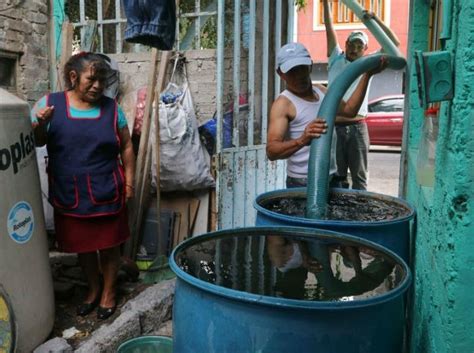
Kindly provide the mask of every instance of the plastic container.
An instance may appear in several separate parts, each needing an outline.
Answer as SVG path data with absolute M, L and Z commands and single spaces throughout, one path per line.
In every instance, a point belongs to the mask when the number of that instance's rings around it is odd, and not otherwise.
M 144 336 L 140 337 L 134 338 L 123 343 L 118 347 L 117 353 L 173 353 L 173 342 L 171 338 L 162 336 Z
M 281 227 L 256 227 L 220 231 L 192 238 L 182 243 L 174 250 L 170 260 L 171 267 L 177 275 L 173 312 L 174 353 L 193 353 L 216 352 L 223 353 L 246 352 L 272 353 L 307 352 L 336 353 L 402 353 L 405 319 L 405 307 L 403 297 L 411 282 L 410 270 L 403 260 L 392 252 L 372 242 L 338 233 L 316 229 Z M 358 255 L 341 258 L 342 251 Z M 360 270 L 356 270 L 357 256 L 360 261 Z M 290 256 L 284 260 L 285 253 Z
M 384 200 L 398 204 L 406 208 L 407 212 L 406 216 L 397 219 L 367 222 L 332 220 L 311 219 L 303 217 L 290 216 L 272 211 L 267 209 L 263 206 L 271 199 L 286 198 L 306 198 L 306 188 L 289 188 L 260 194 L 254 201 L 254 206 L 257 210 L 256 223 L 257 226 L 294 226 L 325 229 L 341 232 L 360 237 L 379 244 L 391 250 L 401 257 L 405 262 L 409 263 L 410 255 L 410 221 L 414 216 L 415 212 L 413 207 L 404 200 L 386 195 L 357 190 L 339 189 L 331 189 L 331 193 L 350 194 L 362 194 L 368 198 L 372 198 L 376 200 Z
M 420 185 L 433 188 L 435 176 L 435 158 L 436 144 L 438 133 L 438 118 L 437 116 L 439 108 L 430 108 L 425 111 L 425 117 L 423 123 L 422 132 L 419 144 L 416 168 L 416 175 L 417 183 Z
M 11 343 L 15 352 L 31 352 L 47 338 L 53 328 L 54 318 L 54 299 L 53 284 L 49 260 L 48 243 L 44 221 L 41 191 L 35 152 L 33 131 L 31 126 L 29 105 L 15 96 L 0 88 L 0 257 L 0 284 L 10 301 L 9 317 L 15 330 L 15 340 Z M 0 333 L 2 330 L 2 323 L 0 318 Z

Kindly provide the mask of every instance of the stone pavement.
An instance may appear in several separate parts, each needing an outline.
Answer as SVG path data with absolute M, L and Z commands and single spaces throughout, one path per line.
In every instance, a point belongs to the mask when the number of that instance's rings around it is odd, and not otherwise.
M 55 284 L 56 304 L 56 314 L 55 327 L 52 336 L 56 336 L 35 349 L 34 353 L 68 353 L 73 352 L 92 353 L 115 352 L 119 345 L 128 339 L 145 335 L 156 335 L 171 336 L 172 327 L 171 322 L 171 312 L 174 294 L 175 280 L 164 281 L 154 285 L 148 286 L 140 282 L 132 282 L 123 274 L 118 278 L 125 277 L 118 284 L 118 290 L 121 298 L 116 314 L 104 322 L 97 322 L 94 313 L 82 318 L 75 316 L 76 301 L 82 300 L 86 286 L 80 270 L 77 266 L 77 258 L 73 255 L 53 253 L 51 260 Z M 61 337 L 65 328 L 73 332 L 71 337 L 67 340 Z

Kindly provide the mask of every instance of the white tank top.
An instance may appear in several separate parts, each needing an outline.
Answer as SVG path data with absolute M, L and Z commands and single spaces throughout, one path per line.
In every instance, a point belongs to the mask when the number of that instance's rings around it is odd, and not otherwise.
M 307 101 L 286 90 L 279 95 L 283 95 L 291 101 L 295 107 L 296 111 L 296 116 L 289 124 L 288 138 L 295 139 L 301 136 L 306 126 L 312 121 L 317 118 L 321 103 L 325 95 L 321 90 L 316 87 L 313 87 L 313 91 L 319 96 L 319 100 L 314 102 Z M 287 159 L 287 175 L 294 178 L 307 178 L 309 153 L 310 149 L 310 146 L 304 146 Z M 337 169 L 336 166 L 336 134 L 334 129 L 332 139 L 330 166 L 330 174 L 335 174 Z

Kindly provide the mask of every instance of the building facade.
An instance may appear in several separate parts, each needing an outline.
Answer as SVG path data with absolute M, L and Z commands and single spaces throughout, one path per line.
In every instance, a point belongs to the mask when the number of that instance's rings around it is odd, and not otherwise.
M 312 76 L 314 81 L 327 81 L 326 35 L 323 17 L 323 0 L 308 0 L 305 8 L 298 12 L 296 27 L 296 40 L 307 47 L 314 62 Z M 377 14 L 396 34 L 400 41 L 400 51 L 406 55 L 407 48 L 408 28 L 409 0 L 363 0 L 359 2 L 367 9 Z M 380 48 L 376 40 L 352 12 L 344 6 L 340 0 L 332 0 L 332 15 L 339 43 L 343 49 L 346 38 L 353 30 L 362 30 L 369 35 L 368 53 L 376 51 Z M 397 94 L 402 92 L 404 79 L 402 72 L 388 70 L 374 77 L 369 95 L 371 99 L 382 95 L 391 94 Z

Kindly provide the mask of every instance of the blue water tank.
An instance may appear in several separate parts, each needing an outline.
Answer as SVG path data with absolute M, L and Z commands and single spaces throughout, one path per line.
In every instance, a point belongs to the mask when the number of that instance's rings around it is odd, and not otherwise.
M 272 353 L 401 353 L 403 348 L 405 308 L 403 297 L 411 282 L 410 270 L 403 260 L 392 252 L 372 242 L 359 238 L 328 231 L 295 227 L 257 227 L 220 231 L 192 238 L 181 244 L 174 250 L 170 260 L 171 267 L 177 275 L 173 312 L 174 353 L 202 353 L 215 352 L 224 353 L 247 352 Z
M 306 188 L 289 188 L 260 194 L 254 201 L 254 206 L 257 211 L 256 226 L 295 226 L 315 228 L 331 230 L 357 236 L 377 243 L 388 248 L 401 257 L 405 262 L 410 263 L 410 220 L 412 220 L 415 214 L 414 208 L 404 200 L 386 195 L 357 190 L 339 189 L 332 189 L 330 193 L 337 194 L 360 195 L 366 198 L 393 204 L 406 209 L 406 214 L 398 218 L 385 220 L 369 221 L 352 221 L 312 219 L 287 215 L 269 210 L 264 206 L 273 200 L 284 199 L 306 199 Z

